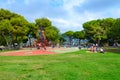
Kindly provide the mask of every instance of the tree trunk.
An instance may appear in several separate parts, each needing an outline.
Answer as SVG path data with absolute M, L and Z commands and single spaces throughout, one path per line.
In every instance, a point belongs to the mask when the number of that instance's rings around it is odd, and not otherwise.
M 13 46 L 14 49 L 15 47 L 14 42 L 14 38 L 12 33 L 11 35 L 11 42 Z
M 72 45 L 72 38 L 70 36 L 69 40 L 70 38 L 70 48 Z
M 79 46 L 80 44 L 81 38 L 80 40 L 79 38 Z
M 100 45 L 100 40 L 98 38 L 98 42 L 97 43 L 99 47 Z
M 8 46 L 8 50 L 10 47 L 9 43 L 6 37 L 2 31 L 2 35 L 5 41 L 7 46 Z

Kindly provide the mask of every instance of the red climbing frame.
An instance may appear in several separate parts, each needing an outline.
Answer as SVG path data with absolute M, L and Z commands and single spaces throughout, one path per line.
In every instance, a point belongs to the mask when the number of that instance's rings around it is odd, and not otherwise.
M 36 46 L 38 50 L 39 49 L 44 48 L 42 49 L 46 50 L 46 46 L 49 46 L 50 45 L 47 40 L 45 34 L 44 28 L 40 25 L 39 30 L 39 37 L 36 42 Z

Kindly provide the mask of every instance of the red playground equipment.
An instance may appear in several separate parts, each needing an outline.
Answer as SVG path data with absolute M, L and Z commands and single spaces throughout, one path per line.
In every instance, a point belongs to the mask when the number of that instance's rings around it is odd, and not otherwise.
M 45 51 L 46 50 L 46 46 L 50 45 L 49 44 L 47 40 L 45 34 L 44 29 L 41 24 L 39 27 L 39 37 L 36 42 L 36 45 L 37 49 L 42 49 L 42 47 Z

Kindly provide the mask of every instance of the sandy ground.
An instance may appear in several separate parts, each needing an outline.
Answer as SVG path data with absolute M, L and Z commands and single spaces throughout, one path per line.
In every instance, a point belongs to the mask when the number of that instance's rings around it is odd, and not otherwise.
M 42 49 L 30 48 L 24 48 L 19 50 L 13 51 L 4 52 L 0 53 L 0 56 L 23 56 L 36 55 L 45 55 L 48 54 L 46 55 L 51 54 L 55 54 L 64 53 L 77 51 L 80 50 L 76 47 L 68 48 L 60 47 L 62 48 L 56 48 L 58 47 L 55 48 L 47 47 L 47 50 Z

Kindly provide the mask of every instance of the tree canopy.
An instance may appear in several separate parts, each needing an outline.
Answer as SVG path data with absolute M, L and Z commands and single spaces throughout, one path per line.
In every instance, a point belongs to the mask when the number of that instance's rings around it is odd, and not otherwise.
M 22 42 L 23 37 L 26 35 L 27 28 L 26 25 L 28 22 L 24 17 L 18 14 L 11 12 L 8 10 L 0 9 L 0 35 L 4 37 L 2 38 L 6 41 L 6 45 L 9 46 L 11 43 L 12 45 L 12 42 L 17 42 L 18 43 Z M 11 37 L 8 39 L 6 38 Z M 11 38 L 11 42 L 8 41 L 10 41 L 10 40 Z
M 51 41 L 55 41 L 58 40 L 59 34 L 59 29 L 52 25 L 52 23 L 49 19 L 45 18 L 40 18 L 36 19 L 36 24 L 38 27 L 39 30 L 39 27 L 43 27 L 45 31 L 45 33 L 47 40 Z
M 8 46 L 13 45 L 14 47 L 14 43 L 16 43 L 20 44 L 20 43 L 25 41 L 28 37 L 29 34 L 33 36 L 31 37 L 37 38 L 39 36 L 38 33 L 39 27 L 41 26 L 45 29 L 46 33 L 46 36 L 49 40 L 56 41 L 56 38 L 58 41 L 59 33 L 59 29 L 58 29 L 54 26 L 53 26 L 51 21 L 49 19 L 45 18 L 39 18 L 35 20 L 35 23 L 28 22 L 24 17 L 18 14 L 12 12 L 8 10 L 2 9 L 0 9 L 0 36 L 2 36 L 4 40 L 0 39 L 0 41 L 4 42 L 5 43 L 0 43 L 0 45 L 6 45 Z
M 71 46 L 72 44 L 72 40 L 74 32 L 72 31 L 68 31 L 64 33 L 64 35 L 68 36 L 70 43 Z
M 24 16 L 18 14 L 4 9 L 0 9 L 0 45 L 7 45 L 9 48 L 11 44 L 12 45 L 14 46 L 14 43 L 18 43 L 19 44 L 23 42 L 28 39 L 28 35 L 31 34 L 33 38 L 38 38 L 39 36 L 38 34 L 40 26 L 42 26 L 43 27 L 45 31 L 45 35 L 46 35 L 48 41 L 52 41 L 56 42 L 65 40 L 61 37 L 59 29 L 56 26 L 52 25 L 52 20 L 51 22 L 48 18 L 42 17 L 44 18 L 37 18 L 34 23 L 27 21 L 24 17 Z M 82 31 L 77 31 L 75 32 L 71 31 L 67 31 L 64 33 L 62 33 L 68 37 L 71 45 L 72 43 L 72 39 L 73 37 L 76 38 L 80 40 L 86 38 L 90 42 L 97 43 L 99 44 L 109 42 L 110 44 L 110 41 L 114 42 L 115 41 L 120 42 L 120 18 L 115 19 L 111 18 L 104 18 L 106 19 L 101 19 L 93 20 L 83 23 L 83 26 L 84 30 Z
M 75 31 L 73 35 L 75 39 L 76 38 L 79 39 L 79 46 L 80 44 L 80 40 L 85 38 L 85 34 L 84 31 L 76 31 L 76 33 Z
M 116 40 L 120 39 L 120 37 L 117 36 L 119 36 L 120 28 L 119 30 L 120 25 L 119 27 L 120 22 L 119 21 L 119 17 L 118 19 L 108 18 L 104 18 L 106 19 L 101 19 L 89 21 L 84 23 L 83 26 L 86 36 L 87 39 L 89 40 L 93 40 L 94 43 L 96 43 L 100 44 L 101 42 L 99 41 L 102 41 L 102 43 L 109 42 L 110 39 L 113 39 L 113 41 Z
M 111 28 L 109 33 L 109 37 L 117 41 L 118 42 L 120 42 L 120 18 L 117 18 L 115 21 L 115 22 Z

